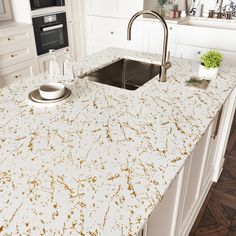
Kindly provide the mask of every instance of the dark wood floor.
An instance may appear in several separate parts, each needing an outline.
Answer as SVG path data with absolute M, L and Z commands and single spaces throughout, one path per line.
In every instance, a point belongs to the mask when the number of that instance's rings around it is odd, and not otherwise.
M 197 218 L 191 231 L 190 236 L 236 236 L 236 116 L 235 116 L 226 152 L 226 160 L 223 171 L 217 183 L 213 185 Z

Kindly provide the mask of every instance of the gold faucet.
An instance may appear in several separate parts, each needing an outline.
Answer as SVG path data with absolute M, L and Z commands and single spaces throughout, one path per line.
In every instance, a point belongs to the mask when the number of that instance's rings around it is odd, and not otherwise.
M 154 11 L 150 10 L 143 10 L 138 12 L 130 19 L 127 30 L 127 40 L 131 40 L 131 30 L 134 20 L 141 15 L 147 14 L 156 17 L 162 24 L 164 31 L 163 47 L 162 60 L 161 71 L 160 76 L 160 80 L 161 82 L 165 82 L 166 80 L 166 71 L 171 67 L 171 63 L 168 61 L 167 54 L 168 35 L 168 28 L 166 23 L 163 17 L 158 13 Z M 169 53 L 168 56 L 169 58 Z

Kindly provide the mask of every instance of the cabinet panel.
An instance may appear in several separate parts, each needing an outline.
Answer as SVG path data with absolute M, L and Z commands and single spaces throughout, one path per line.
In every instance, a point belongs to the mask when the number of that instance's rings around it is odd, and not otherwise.
M 183 168 L 181 172 L 180 173 L 176 178 L 171 185 L 169 190 L 166 192 L 164 197 L 157 207 L 153 212 L 148 220 L 147 235 L 148 236 L 175 236 L 175 232 L 176 220 L 179 202 L 180 198 L 180 194 L 184 169 Z
M 176 47 L 176 56 L 181 58 L 185 58 L 194 60 L 199 61 L 201 60 L 201 56 L 210 49 L 207 48 L 193 47 L 190 46 L 178 45 Z
M 136 1 L 130 0 L 118 0 L 118 13 L 119 17 L 131 18 L 135 13 L 143 9 L 143 0 L 134 0 Z
M 12 18 L 11 8 L 10 4 L 10 0 L 0 0 L 0 21 L 2 21 L 11 20 Z
M 183 45 L 196 47 L 211 48 L 215 49 L 222 50 L 236 51 L 236 44 L 234 43 L 236 40 L 236 31 L 234 30 L 219 29 L 213 28 L 203 27 L 191 26 L 177 25 L 176 34 L 176 43 L 179 44 Z
M 33 29 L 26 28 L 23 28 L 19 29 L 15 29 L 12 31 L 6 30 L 8 31 L 2 32 L 1 31 L 0 40 L 0 47 L 8 47 L 17 44 L 25 42 L 34 39 L 33 33 Z
M 132 40 L 130 41 L 127 40 L 127 33 L 128 19 L 120 19 L 101 17 L 88 17 L 87 26 L 87 41 L 88 49 L 89 53 L 95 52 L 102 48 L 102 49 L 113 46 L 114 47 L 118 47 L 130 49 L 142 50 L 143 36 L 142 30 L 143 28 L 143 21 L 138 21 L 134 22 L 132 30 Z
M 37 73 L 36 62 L 35 60 L 31 60 L 26 62 L 20 63 L 10 67 L 8 67 L 5 69 L 0 70 L 0 88 L 10 84 L 18 79 L 24 78 L 35 75 Z
M 155 53 L 162 54 L 163 50 L 163 46 L 164 32 L 162 25 L 162 24 L 155 20 L 156 21 L 150 20 L 146 20 L 148 21 L 144 21 L 144 51 L 147 51 L 151 53 Z M 168 42 L 168 50 L 173 57 L 175 54 L 174 36 L 175 34 L 175 26 L 171 24 L 168 24 L 169 35 Z
M 188 176 L 188 180 L 184 205 L 183 216 L 183 218 L 187 218 L 182 222 L 188 220 L 189 215 L 194 207 L 197 200 L 199 196 L 198 197 L 198 192 L 200 184 L 202 184 L 198 181 L 201 179 L 201 174 L 202 166 L 204 158 L 204 154 L 207 143 L 207 132 L 201 139 L 200 141 L 195 148 L 195 149 L 191 158 L 190 170 L 191 170 Z
M 65 0 L 65 2 L 67 13 L 67 19 L 70 21 L 77 20 L 81 18 L 82 16 L 83 18 L 84 12 L 84 4 L 83 0 Z
M 84 22 L 79 20 L 77 21 L 73 21 L 68 23 L 68 28 L 70 45 L 72 56 L 75 61 L 85 55 L 85 49 L 84 41 L 85 43 L 84 34 Z
M 117 14 L 118 6 L 118 0 L 86 0 L 86 4 L 87 12 L 89 15 L 93 15 L 110 16 L 115 16 L 113 15 Z
M 204 171 L 204 166 L 206 161 L 207 155 L 210 139 L 211 134 L 209 129 L 208 129 L 196 146 L 191 157 L 189 159 L 185 165 L 185 169 L 184 174 L 180 200 L 177 220 L 176 227 L 175 236 L 187 236 L 195 220 L 207 194 L 210 186 L 204 189 L 206 191 L 201 192 L 202 183 L 202 179 Z
M 213 181 L 217 181 L 220 175 L 223 168 L 224 161 L 224 157 L 227 144 L 233 119 L 234 116 L 236 103 L 235 104 L 236 94 L 236 88 L 235 88 L 225 103 L 223 107 L 222 114 L 220 120 L 219 126 L 218 133 L 215 139 L 216 144 L 215 147 L 215 157 L 214 168 L 214 172 Z
M 195 47 L 183 45 L 177 45 L 176 48 L 176 56 L 181 58 L 185 58 L 194 60 L 199 61 L 201 60 L 201 56 L 211 48 L 209 48 Z M 224 55 L 224 57 L 223 64 L 228 65 L 236 65 L 236 52 L 230 51 L 221 50 L 217 49 L 218 51 Z
M 10 47 L 0 48 L 0 69 L 4 67 L 5 67 L 28 60 L 34 57 L 34 49 L 32 48 L 32 44 L 26 43 L 19 43 L 21 44 L 16 44 Z

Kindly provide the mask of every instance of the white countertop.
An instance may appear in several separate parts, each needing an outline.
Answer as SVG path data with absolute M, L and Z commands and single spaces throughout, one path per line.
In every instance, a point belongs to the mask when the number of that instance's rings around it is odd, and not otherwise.
M 43 75 L 22 79 L 5 88 L 0 91 L 0 234 L 7 235 L 54 235 L 99 235 L 126 236 L 136 235 L 164 194 L 170 184 L 180 170 L 218 111 L 236 84 L 236 67 L 223 67 L 217 79 L 212 81 L 207 91 L 184 87 L 184 83 L 198 67 L 198 63 L 188 60 L 171 58 L 172 67 L 168 72 L 168 82 L 162 83 L 155 78 L 135 91 L 129 91 L 77 78 L 74 82 L 67 82 L 67 86 L 72 90 L 73 95 L 69 101 L 58 106 L 39 107 L 30 105 L 27 99 L 28 93 L 46 81 Z M 154 62 L 160 58 L 155 55 L 112 48 L 110 48 L 85 58 L 77 63 L 77 75 L 83 74 L 124 57 L 136 59 L 143 59 Z

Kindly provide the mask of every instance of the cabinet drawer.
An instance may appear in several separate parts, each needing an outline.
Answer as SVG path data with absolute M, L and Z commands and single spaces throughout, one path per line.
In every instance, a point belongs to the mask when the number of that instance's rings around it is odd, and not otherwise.
M 122 23 L 122 20 L 120 20 L 109 18 L 95 17 L 91 17 L 88 22 L 89 26 L 89 40 L 109 41 L 118 40 L 120 37 L 121 39 L 121 27 L 120 23 Z
M 176 50 L 176 56 L 181 58 L 185 58 L 194 60 L 199 61 L 201 60 L 201 56 L 207 51 L 209 50 L 208 48 L 192 47 L 191 46 L 177 45 Z
M 143 43 L 143 22 L 138 20 L 134 22 L 132 29 L 132 40 L 127 42 L 127 33 L 128 19 L 119 19 L 100 17 L 89 17 L 88 24 L 88 40 L 89 44 L 98 45 L 102 45 L 102 48 L 113 46 L 114 47 L 119 47 L 123 48 L 141 50 Z M 96 51 L 100 50 L 98 49 L 95 48 L 95 52 Z
M 0 48 L 0 69 L 4 67 L 10 66 L 30 59 L 34 57 L 34 50 L 31 43 L 20 43 L 18 44 L 13 45 L 10 47 Z
M 5 69 L 0 70 L 0 88 L 1 88 L 17 80 L 18 79 L 25 78 L 33 75 L 37 72 L 36 67 L 36 61 L 34 60 L 30 60 L 32 61 L 29 61 L 17 64 L 13 66 L 9 67 Z
M 32 42 L 32 40 L 34 37 L 33 32 L 31 27 L 29 27 L 27 28 L 16 29 L 9 31 L 11 30 L 9 30 L 2 32 L 1 31 L 0 40 L 0 48 L 9 47 L 7 46 L 12 46 L 12 45 L 24 42 Z

